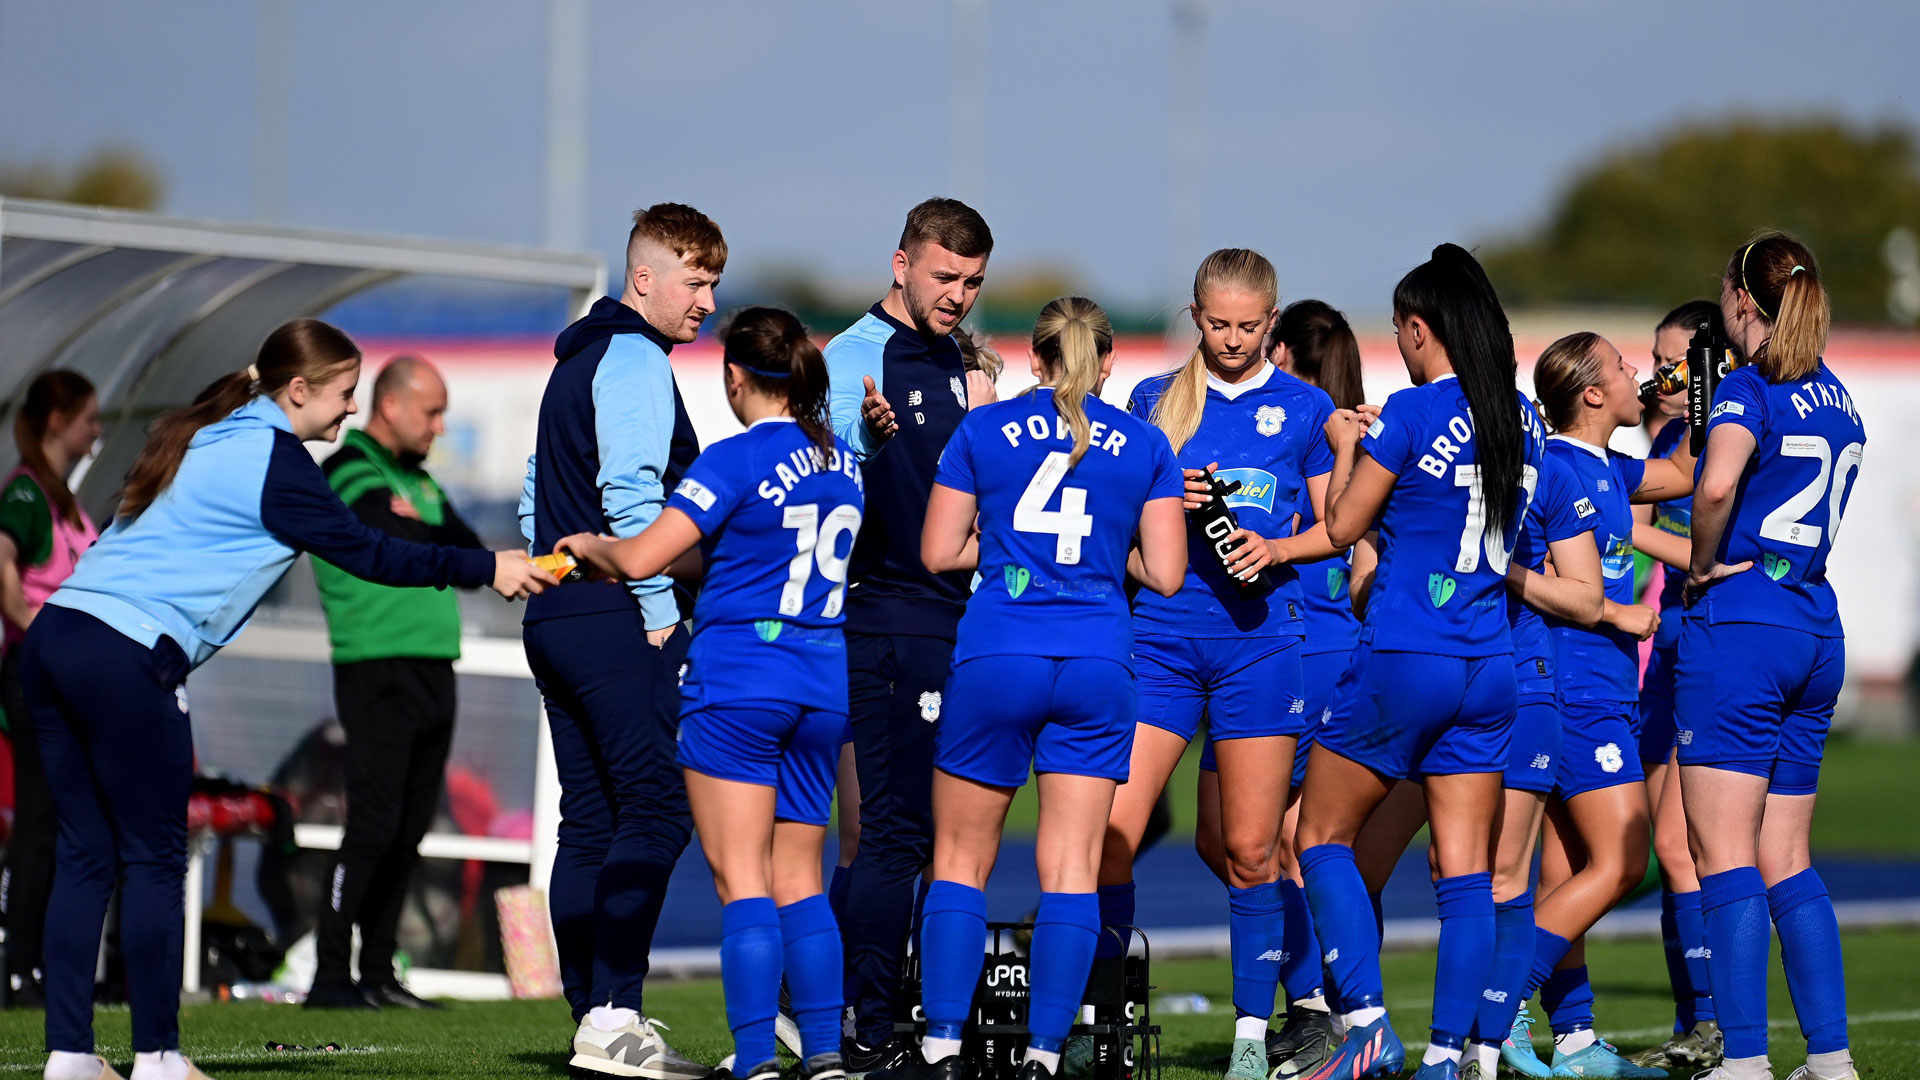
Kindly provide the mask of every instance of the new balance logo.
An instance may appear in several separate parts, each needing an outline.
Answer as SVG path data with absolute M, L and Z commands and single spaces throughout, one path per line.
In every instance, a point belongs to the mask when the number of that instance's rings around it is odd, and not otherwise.
M 1323 962 L 1327 964 L 1331 964 L 1337 961 L 1339 957 L 1339 949 L 1336 947 L 1324 954 Z
M 1692 745 L 1694 733 L 1689 729 L 1682 729 L 1677 732 L 1676 739 L 1678 745 Z
M 1506 1003 L 1509 996 L 1508 991 L 1488 989 L 1483 992 L 1482 997 L 1486 1000 L 1500 1004 Z
M 1703 946 L 1686 950 L 1684 954 L 1684 958 L 1690 960 L 1699 960 L 1710 959 L 1711 955 L 1711 950 Z
M 1260 954 L 1256 959 L 1259 961 L 1286 962 L 1287 957 L 1283 950 L 1275 949 L 1270 949 Z
M 1549 767 L 1551 760 L 1550 756 L 1543 753 L 1537 753 L 1532 758 L 1530 764 L 1530 768 L 1538 770 L 1543 770 Z

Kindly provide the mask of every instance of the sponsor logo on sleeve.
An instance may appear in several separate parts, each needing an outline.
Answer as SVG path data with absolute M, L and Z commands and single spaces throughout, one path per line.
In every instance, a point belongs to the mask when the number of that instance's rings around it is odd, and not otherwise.
M 1718 404 L 1711 411 L 1709 419 L 1717 418 L 1723 415 L 1744 416 L 1745 412 L 1744 404 L 1736 401 L 1726 401 Z
M 676 487 L 675 492 L 691 501 L 702 511 L 711 511 L 716 501 L 716 495 L 697 480 L 686 478 Z
M 1376 418 L 1369 427 L 1367 433 L 1368 437 L 1379 439 L 1385 430 L 1384 417 Z
M 1578 517 L 1584 519 L 1595 515 L 1597 511 L 1590 499 L 1583 497 L 1575 503 L 1574 508 Z

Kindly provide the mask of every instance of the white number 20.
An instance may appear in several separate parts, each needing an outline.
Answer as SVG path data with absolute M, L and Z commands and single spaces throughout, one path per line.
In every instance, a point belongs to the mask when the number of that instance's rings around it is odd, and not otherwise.
M 1455 568 L 1456 573 L 1473 573 L 1478 569 L 1481 551 L 1484 550 L 1488 566 L 1494 573 L 1505 575 L 1513 552 L 1503 535 L 1495 535 L 1486 529 L 1485 501 L 1480 465 L 1455 466 L 1455 486 L 1468 488 L 1468 501 Z M 1523 466 L 1522 483 L 1524 497 L 1516 507 L 1516 512 L 1524 516 L 1538 486 L 1538 470 L 1534 465 Z
M 1824 535 L 1830 546 L 1837 535 L 1850 473 L 1856 472 L 1862 462 L 1863 444 L 1855 442 L 1843 448 L 1836 459 L 1827 440 L 1819 435 L 1797 435 L 1782 437 L 1780 456 L 1810 458 L 1818 460 L 1819 472 L 1809 484 L 1764 517 L 1759 533 L 1762 538 L 1804 547 L 1819 547 L 1823 536 L 1823 528 L 1800 520 L 1821 503 L 1823 495 L 1829 499 L 1829 513 Z
M 784 616 L 799 616 L 804 604 L 806 588 L 816 563 L 822 577 L 833 584 L 822 610 L 823 617 L 831 618 L 841 613 L 851 551 L 844 557 L 834 555 L 840 534 L 856 534 L 862 519 L 861 511 L 850 505 L 839 505 L 827 513 L 824 525 L 820 520 L 819 504 L 788 505 L 783 512 L 782 526 L 796 531 L 796 552 L 789 564 L 789 577 L 782 590 L 779 611 Z
M 1055 562 L 1064 565 L 1078 564 L 1082 553 L 1082 541 L 1091 535 L 1094 520 L 1086 511 L 1087 492 L 1084 488 L 1060 486 L 1070 467 L 1070 454 L 1056 450 L 1048 454 L 1016 503 L 1012 526 L 1018 531 L 1056 535 Z M 1057 490 L 1060 495 L 1060 510 L 1054 511 L 1045 509 Z

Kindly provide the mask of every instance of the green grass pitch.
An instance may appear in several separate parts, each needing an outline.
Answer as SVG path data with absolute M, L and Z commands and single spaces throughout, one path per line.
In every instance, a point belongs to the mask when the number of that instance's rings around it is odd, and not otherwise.
M 245 1003 L 193 1005 L 182 1014 L 183 1049 L 217 1079 L 271 1074 L 342 1078 L 551 1077 L 563 1075 L 571 1029 L 565 1007 L 556 1002 L 456 1003 L 444 1013 L 315 1014 L 290 1006 Z M 1853 1050 L 1864 1077 L 1920 1076 L 1920 929 L 1850 933 L 1845 940 Z M 1648 941 L 1595 945 L 1589 953 L 1602 1032 L 1628 1052 L 1660 1041 L 1672 1015 L 1659 946 Z M 1213 1063 L 1230 1041 L 1229 973 L 1225 959 L 1164 962 L 1153 972 L 1159 993 L 1194 991 L 1212 998 L 1217 1010 L 1207 1015 L 1162 1017 L 1166 1080 L 1205 1080 L 1219 1075 Z M 650 991 L 649 1009 L 671 1025 L 675 1046 L 697 1059 L 713 1063 L 731 1049 L 717 980 L 659 984 Z M 1384 965 L 1390 1005 L 1407 1040 L 1419 1040 L 1431 996 L 1432 951 L 1390 952 Z M 0 1075 L 37 1076 L 42 1064 L 41 1013 L 0 1012 Z M 1777 963 L 1771 994 L 1775 1075 L 1783 1077 L 1797 1065 L 1802 1048 Z M 102 1010 L 97 1021 L 103 1052 L 124 1071 L 131 1063 L 127 1012 Z M 363 1051 L 332 1054 L 268 1052 L 262 1046 L 269 1040 L 312 1046 L 334 1041 Z

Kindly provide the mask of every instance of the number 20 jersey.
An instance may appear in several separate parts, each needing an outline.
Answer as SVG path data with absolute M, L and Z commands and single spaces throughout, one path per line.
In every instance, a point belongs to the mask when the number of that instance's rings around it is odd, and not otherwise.
M 1382 549 L 1359 639 L 1377 651 L 1402 651 L 1461 657 L 1483 657 L 1513 652 L 1508 620 L 1505 576 L 1544 455 L 1544 429 L 1532 405 L 1516 390 L 1510 406 L 1519 411 L 1524 448 L 1522 490 L 1504 536 L 1485 531 L 1485 500 L 1480 496 L 1478 434 L 1460 381 L 1451 375 L 1393 394 L 1363 438 L 1362 449 L 1398 478 L 1378 521 Z
M 848 564 L 862 519 L 864 500 L 860 468 L 846 443 L 835 437 L 833 452 L 823 455 L 794 421 L 784 418 L 766 418 L 737 435 L 711 445 L 689 468 L 667 504 L 689 516 L 702 533 L 706 564 L 701 591 L 695 606 L 684 693 L 688 708 L 728 701 L 770 701 L 835 712 L 847 711 L 846 655 L 842 630 Z
M 1738 486 L 1717 557 L 1726 565 L 1752 560 L 1753 568 L 1715 583 L 1689 611 L 1715 622 L 1753 622 L 1789 627 L 1828 637 L 1843 636 L 1834 592 L 1826 577 L 1827 560 L 1862 461 L 1866 433 L 1849 393 L 1822 361 L 1813 375 L 1795 382 L 1769 383 L 1758 366 L 1741 367 L 1719 383 L 1708 432 L 1730 423 L 1747 429 L 1756 440 L 1756 452 Z
M 958 630 L 954 662 L 995 655 L 1110 659 L 1131 668 L 1132 628 L 1125 592 L 1127 555 L 1146 501 L 1182 497 L 1185 485 L 1167 439 L 1160 430 L 1090 395 L 1084 401 L 1093 436 L 1085 456 L 1068 470 L 1073 435 L 1055 408 L 1052 389 L 1043 388 L 971 411 L 944 449 L 935 483 L 976 497 L 979 515 L 979 585 L 968 602 Z

